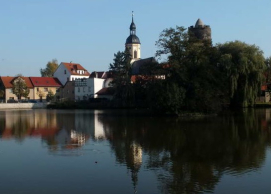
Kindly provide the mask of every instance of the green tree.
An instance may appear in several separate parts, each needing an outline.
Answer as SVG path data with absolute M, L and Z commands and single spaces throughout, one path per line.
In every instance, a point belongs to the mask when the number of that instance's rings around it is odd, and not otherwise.
M 271 57 L 269 57 L 265 59 L 266 70 L 264 76 L 265 74 L 265 83 L 270 84 L 271 82 Z
M 114 56 L 113 62 L 114 63 L 110 64 L 109 69 L 112 73 L 114 80 L 112 81 L 112 85 L 114 89 L 114 99 L 120 103 L 120 105 L 125 106 L 132 106 L 134 103 L 134 89 L 131 83 L 131 57 L 129 52 L 127 49 L 123 52 L 118 51 L 116 55 L 115 53 Z
M 46 66 L 46 68 L 42 69 L 40 69 L 41 76 L 44 77 L 53 77 L 53 74 L 58 67 L 58 61 L 56 59 L 52 59 L 54 60 L 48 62 Z
M 232 42 L 228 42 L 224 44 L 220 44 L 217 46 L 220 53 L 220 64 L 226 73 L 227 75 L 227 81 L 229 84 L 230 102 L 231 106 L 237 107 L 243 107 L 254 106 L 255 100 L 259 93 L 261 88 L 261 85 L 264 79 L 264 73 L 266 69 L 265 59 L 262 52 L 258 47 L 254 45 L 250 45 L 243 42 L 237 41 Z
M 155 54 L 160 58 L 165 58 L 167 64 L 166 81 L 170 84 L 176 84 L 185 96 L 182 104 L 183 110 L 202 112 L 215 112 L 220 110 L 226 95 L 221 88 L 223 85 L 223 77 L 217 65 L 218 55 L 216 48 L 212 47 L 209 41 L 203 41 L 189 36 L 185 28 L 177 26 L 175 29 L 171 28 L 163 30 L 156 44 L 159 49 Z
M 5 94 L 4 90 L 0 90 L 0 99 L 3 99 L 5 95 Z
M 27 87 L 25 80 L 21 77 L 18 77 L 13 80 L 13 85 L 12 90 L 13 94 L 15 94 L 20 101 L 21 97 L 26 97 L 24 98 L 28 97 L 28 95 L 30 91 Z
M 49 102 L 53 100 L 55 95 L 54 94 L 52 90 L 50 88 L 46 97 L 46 101 Z

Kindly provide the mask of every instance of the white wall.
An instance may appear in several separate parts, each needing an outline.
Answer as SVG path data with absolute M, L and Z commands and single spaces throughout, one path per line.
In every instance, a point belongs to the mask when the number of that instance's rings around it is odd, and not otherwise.
M 47 103 L 0 103 L 0 109 L 40 109 L 45 108 L 47 107 Z
M 103 88 L 105 79 L 95 78 L 90 78 L 87 85 L 90 85 L 91 90 L 91 94 L 95 97 L 93 98 L 97 98 L 97 97 L 96 93 L 102 89 Z
M 62 63 L 61 63 L 55 72 L 54 71 L 53 77 L 59 78 L 58 79 L 61 83 L 63 86 L 64 86 L 67 81 L 67 79 L 68 77 L 69 79 L 71 74 L 70 73 Z M 66 73 L 65 75 L 65 71 L 66 69 Z

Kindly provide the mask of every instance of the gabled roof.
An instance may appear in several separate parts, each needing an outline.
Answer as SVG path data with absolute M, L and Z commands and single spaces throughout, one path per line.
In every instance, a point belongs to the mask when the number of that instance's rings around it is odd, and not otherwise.
M 145 65 L 152 64 L 158 64 L 154 57 L 150 57 L 150 58 L 141 59 L 136 61 L 132 63 L 132 75 L 140 75 L 140 68 Z
M 62 63 L 71 74 L 72 75 L 77 75 L 88 76 L 90 75 L 88 71 L 83 67 L 79 64 L 75 63 L 73 63 L 61 62 L 61 65 Z M 76 71 L 79 70 L 84 70 L 84 74 L 80 74 Z
M 97 72 L 95 71 L 90 74 L 90 78 L 98 78 L 105 79 L 109 76 L 107 74 L 109 73 L 105 71 Z
M 106 87 L 108 88 L 103 88 L 96 93 L 98 95 L 113 95 L 114 93 L 113 88 L 111 87 Z
M 13 86 L 12 82 L 17 78 L 19 77 L 0 76 L 2 77 L 0 77 L 3 84 L 5 88 L 12 88 Z M 29 78 L 30 77 L 22 77 L 24 80 L 28 88 L 33 88 L 33 86 Z
M 62 86 L 60 82 L 57 78 L 49 77 L 29 77 L 34 87 L 44 87 L 42 86 L 51 87 L 60 87 Z

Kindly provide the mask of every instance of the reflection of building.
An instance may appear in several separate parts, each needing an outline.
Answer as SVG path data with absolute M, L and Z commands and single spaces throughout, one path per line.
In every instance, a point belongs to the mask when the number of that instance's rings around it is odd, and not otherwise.
M 56 134 L 58 130 L 57 122 L 56 111 L 38 110 L 31 110 L 29 111 L 5 111 L 3 116 L 2 116 L 5 121 L 5 125 L 2 133 L 2 138 L 17 138 L 21 139 L 28 136 L 50 137 Z
M 138 173 L 142 163 L 142 147 L 138 144 L 134 142 L 130 145 L 130 148 L 127 154 L 128 155 L 126 163 L 127 163 L 127 167 L 130 168 L 131 172 L 131 176 L 135 192 L 136 192 L 136 188 L 138 181 Z

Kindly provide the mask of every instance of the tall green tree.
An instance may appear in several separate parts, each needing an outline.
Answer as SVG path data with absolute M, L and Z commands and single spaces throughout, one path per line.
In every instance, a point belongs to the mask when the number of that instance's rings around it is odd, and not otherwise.
M 264 76 L 265 74 L 265 83 L 270 84 L 271 82 L 271 57 L 269 57 L 265 59 L 266 70 Z
M 58 61 L 55 59 L 51 60 L 53 61 L 49 61 L 44 69 L 41 68 L 40 71 L 42 77 L 53 77 L 53 74 L 58 67 Z
M 21 77 L 18 77 L 14 79 L 12 84 L 13 84 L 12 90 L 13 94 L 15 94 L 20 101 L 21 97 L 26 97 L 24 98 L 28 97 L 28 95 L 30 91 L 27 87 L 25 80 Z
M 244 107 L 253 106 L 258 95 L 260 91 L 261 85 L 264 79 L 264 73 L 266 69 L 265 59 L 262 52 L 258 46 L 252 45 L 247 44 L 243 42 L 237 41 L 232 42 L 228 42 L 224 44 L 220 44 L 217 46 L 220 53 L 220 59 L 219 63 L 227 74 L 227 80 L 229 84 L 230 102 L 231 106 L 238 107 Z
M 113 63 L 109 64 L 109 68 L 114 78 L 114 82 L 113 80 L 112 85 L 114 89 L 114 99 L 118 101 L 123 106 L 132 106 L 134 103 L 134 91 L 133 87 L 131 83 L 131 57 L 129 52 L 127 49 L 123 52 L 120 52 L 120 51 L 115 54 L 114 55 Z
M 4 97 L 5 95 L 5 94 L 4 90 L 0 90 L 0 99 Z
M 171 28 L 163 30 L 156 44 L 158 47 L 156 54 L 159 58 L 165 58 L 167 64 L 168 62 L 166 77 L 166 81 L 172 84 L 176 84 L 180 89 L 180 91 L 185 91 L 185 96 L 182 105 L 182 109 L 200 112 L 212 112 L 220 110 L 224 100 L 225 96 L 224 92 L 220 90 L 223 82 L 221 74 L 217 65 L 218 57 L 217 50 L 207 41 L 200 40 L 189 36 L 185 28 L 177 26 L 176 28 Z

